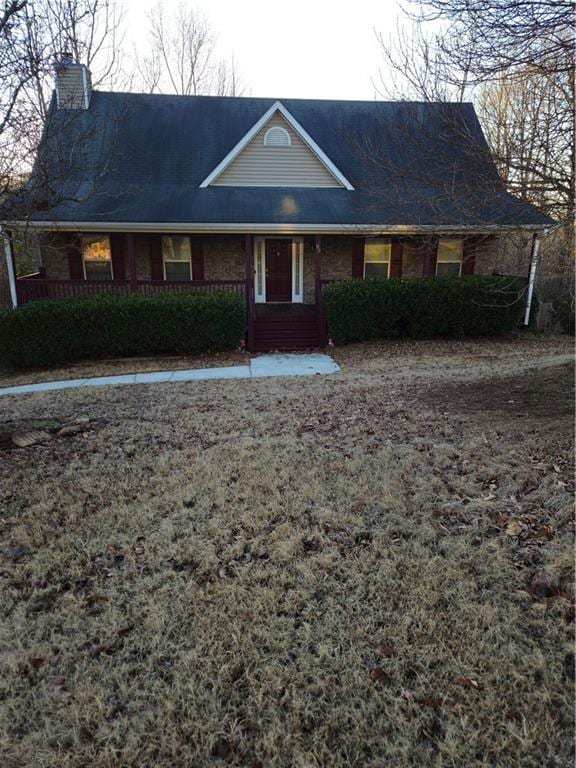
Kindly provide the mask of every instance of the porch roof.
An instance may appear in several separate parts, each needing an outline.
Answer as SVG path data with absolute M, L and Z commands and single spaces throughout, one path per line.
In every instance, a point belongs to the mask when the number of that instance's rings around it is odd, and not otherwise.
M 276 100 L 272 99 L 174 96 L 93 92 L 89 110 L 52 110 L 32 178 L 19 196 L 12 198 L 2 217 L 25 218 L 37 224 L 154 224 L 186 228 L 256 224 L 269 227 L 315 225 L 365 227 L 545 227 L 553 222 L 537 209 L 507 193 L 500 182 L 472 105 L 441 103 L 281 100 L 286 108 L 350 180 L 355 189 L 337 189 L 250 187 L 199 187 L 204 179 Z

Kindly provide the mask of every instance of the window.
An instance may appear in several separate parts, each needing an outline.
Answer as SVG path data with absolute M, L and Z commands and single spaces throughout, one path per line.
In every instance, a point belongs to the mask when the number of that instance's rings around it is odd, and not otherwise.
M 364 278 L 388 278 L 389 274 L 391 250 L 391 243 L 382 239 L 367 239 L 365 242 L 364 255 Z
M 436 271 L 436 276 L 460 276 L 461 270 L 463 251 L 463 241 L 460 239 L 441 239 L 438 245 Z
M 163 254 L 165 279 L 168 281 L 184 281 L 192 279 L 191 249 L 189 237 L 181 236 L 166 236 L 162 238 L 162 250 Z
M 268 146 L 285 147 L 291 146 L 291 139 L 287 130 L 279 126 L 272 126 L 266 133 L 264 139 L 264 145 Z
M 110 241 L 108 237 L 92 236 L 85 236 L 81 238 L 81 245 L 84 273 L 85 279 L 90 281 L 99 280 L 113 280 L 113 275 L 112 258 L 111 254 Z

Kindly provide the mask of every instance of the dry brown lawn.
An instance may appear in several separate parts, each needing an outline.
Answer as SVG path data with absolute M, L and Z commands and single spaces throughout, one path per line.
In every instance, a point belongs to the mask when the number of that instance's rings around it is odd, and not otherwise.
M 0 398 L 3 432 L 86 416 L 92 419 L 89 431 L 25 449 L 11 448 L 5 439 L 0 455 L 0 752 L 5 768 L 169 768 L 211 766 L 318 768 L 445 767 L 532 768 L 572 766 L 573 639 L 572 349 L 563 337 L 521 337 L 498 341 L 359 345 L 334 351 L 344 371 L 331 377 L 203 382 L 74 390 Z
M 176 356 L 168 355 L 148 357 L 117 358 L 113 359 L 79 361 L 51 369 L 34 369 L 22 371 L 0 371 L 0 387 L 6 387 L 50 381 L 78 379 L 110 375 L 116 375 L 171 370 L 194 369 L 198 368 L 243 365 L 248 364 L 250 357 L 248 353 L 237 351 L 227 351 L 217 353 L 188 356 Z

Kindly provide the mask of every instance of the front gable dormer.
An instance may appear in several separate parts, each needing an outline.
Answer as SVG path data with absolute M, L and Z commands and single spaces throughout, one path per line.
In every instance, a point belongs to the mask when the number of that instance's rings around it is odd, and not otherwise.
M 210 186 L 338 188 L 352 190 L 352 185 L 292 115 L 280 102 L 276 102 L 257 122 L 200 185 L 202 188 Z

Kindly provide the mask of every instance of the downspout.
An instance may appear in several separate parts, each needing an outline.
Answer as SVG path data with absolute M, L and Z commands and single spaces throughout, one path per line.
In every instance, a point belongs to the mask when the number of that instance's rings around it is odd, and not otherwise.
M 530 317 L 536 273 L 538 261 L 538 255 L 540 243 L 539 233 L 535 232 L 532 239 L 531 262 L 529 277 L 525 311 L 523 325 L 528 326 L 530 321 Z
M 16 277 L 14 269 L 14 262 L 13 257 L 12 242 L 4 227 L 0 224 L 0 237 L 3 239 L 9 285 L 12 307 L 15 309 L 18 305 L 16 283 Z

